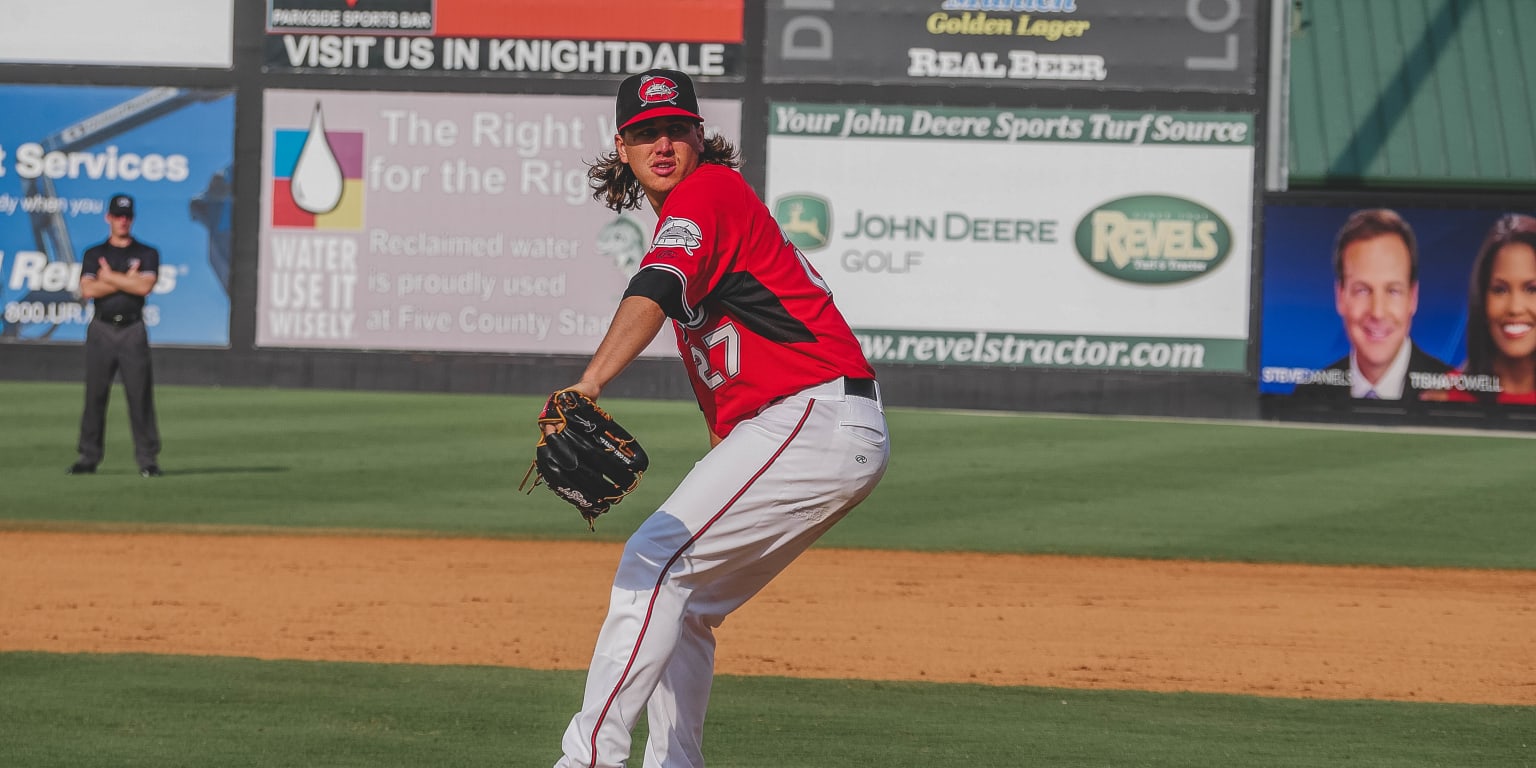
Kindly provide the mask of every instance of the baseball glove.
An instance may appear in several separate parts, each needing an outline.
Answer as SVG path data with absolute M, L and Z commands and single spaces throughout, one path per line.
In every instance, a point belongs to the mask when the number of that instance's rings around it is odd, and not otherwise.
M 573 388 L 555 392 L 549 397 L 538 419 L 541 437 L 536 447 L 535 458 L 519 487 L 529 493 L 542 482 L 562 499 L 576 507 L 591 529 L 595 531 L 595 519 L 635 489 L 648 466 L 648 457 L 636 439 L 591 399 Z M 554 426 L 554 431 L 544 435 L 546 426 Z

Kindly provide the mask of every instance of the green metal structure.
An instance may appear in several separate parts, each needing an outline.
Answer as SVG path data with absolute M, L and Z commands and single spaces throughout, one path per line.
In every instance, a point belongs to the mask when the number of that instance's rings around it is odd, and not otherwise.
M 1361 188 L 1534 190 L 1536 184 L 1536 45 L 1525 51 L 1526 43 L 1536 42 L 1536 0 L 1290 0 L 1287 169 L 1290 189 L 1342 189 Z

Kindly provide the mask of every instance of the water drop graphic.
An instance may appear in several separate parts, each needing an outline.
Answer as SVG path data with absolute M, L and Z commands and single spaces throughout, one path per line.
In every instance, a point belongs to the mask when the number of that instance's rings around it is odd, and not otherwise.
M 293 200 L 299 208 L 313 214 L 323 214 L 334 210 L 340 202 L 344 185 L 344 177 L 339 163 L 326 138 L 320 105 L 317 101 L 306 138 L 291 177 L 290 189 Z

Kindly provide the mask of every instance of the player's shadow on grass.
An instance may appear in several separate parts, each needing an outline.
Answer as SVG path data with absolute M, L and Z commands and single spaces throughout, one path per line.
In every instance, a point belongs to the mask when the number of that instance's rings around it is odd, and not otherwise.
M 291 467 L 285 466 L 257 466 L 253 467 L 239 466 L 229 467 L 200 467 L 180 469 L 164 469 L 164 477 L 223 474 L 260 474 L 279 473 L 291 471 Z

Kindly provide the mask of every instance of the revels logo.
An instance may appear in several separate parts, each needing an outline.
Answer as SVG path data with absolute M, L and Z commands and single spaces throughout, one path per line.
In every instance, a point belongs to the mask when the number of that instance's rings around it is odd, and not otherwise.
M 826 199 L 808 194 L 793 194 L 780 197 L 775 203 L 774 216 L 786 238 L 802 251 L 815 251 L 828 245 L 832 222 L 830 204 Z
M 1084 217 L 1076 227 L 1075 242 L 1079 256 L 1093 268 L 1112 277 L 1134 283 L 1163 284 L 1191 280 L 1213 271 L 1231 253 L 1232 237 L 1230 226 L 1213 211 L 1188 199 L 1162 195 L 1143 195 L 1122 198 L 1104 203 Z

